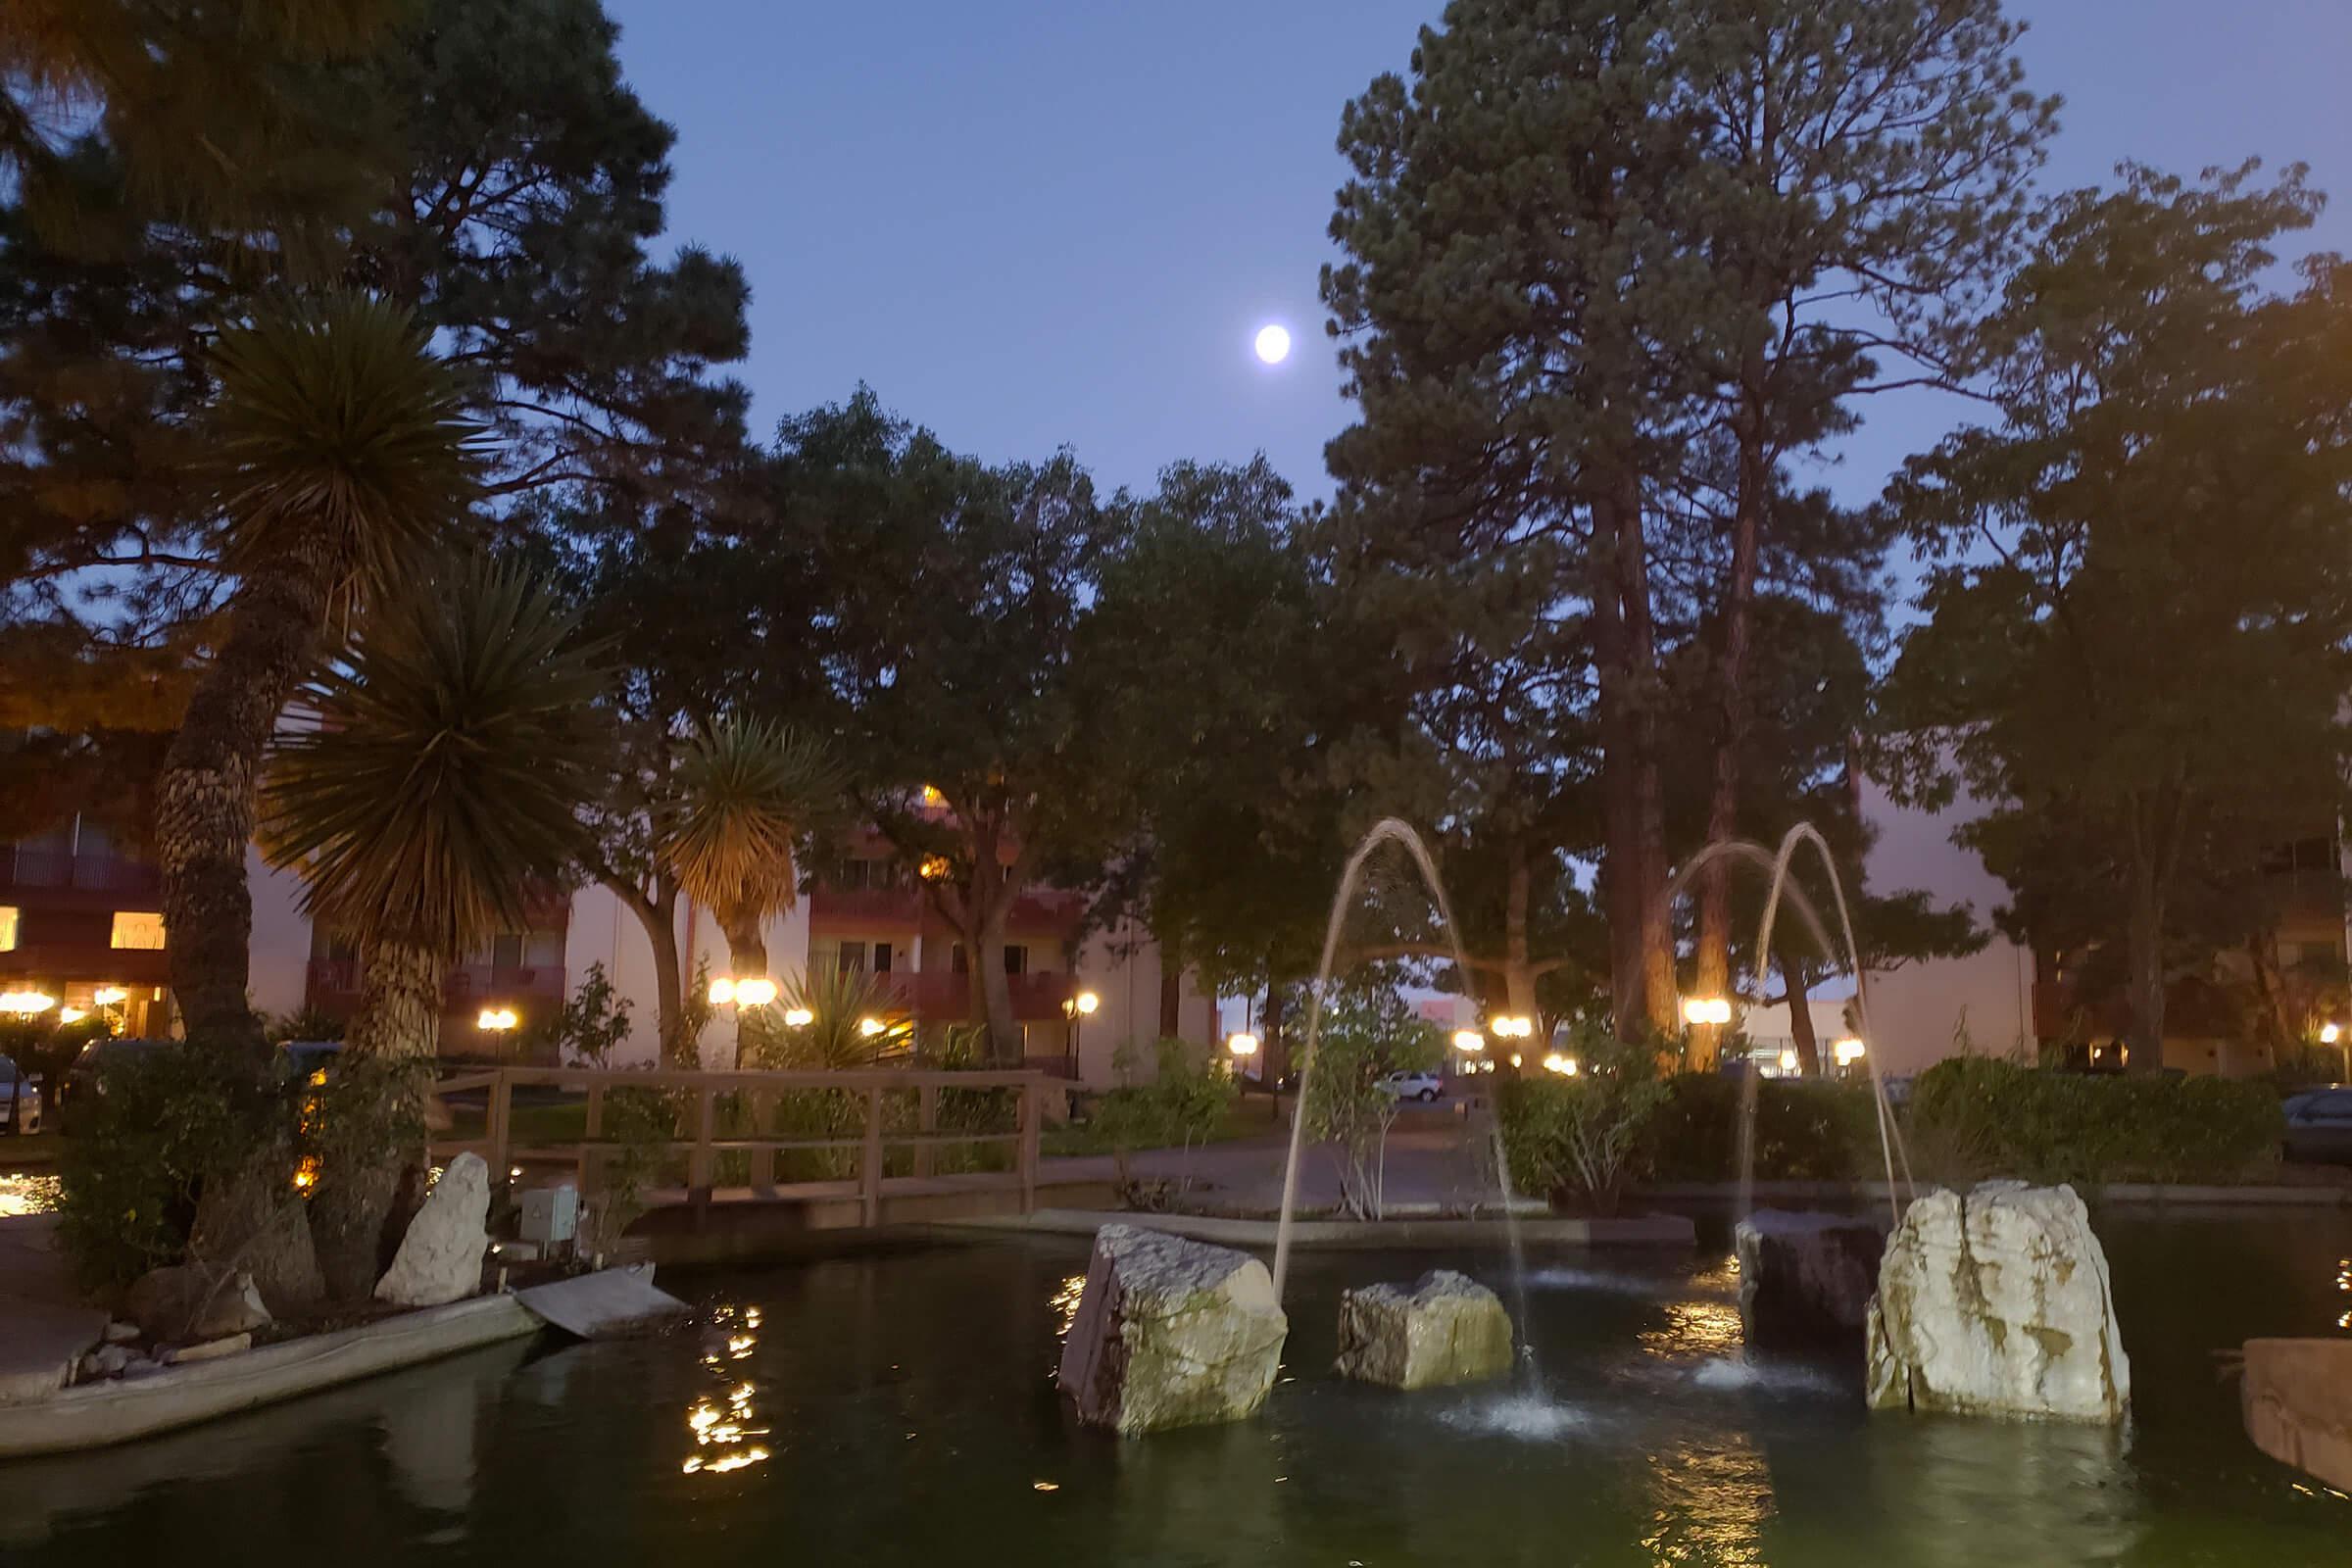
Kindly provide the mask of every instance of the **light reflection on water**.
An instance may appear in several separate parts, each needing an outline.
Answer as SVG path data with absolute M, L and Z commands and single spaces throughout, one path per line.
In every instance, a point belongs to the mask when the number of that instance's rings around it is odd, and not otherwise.
M 1745 1565 L 1762 1563 L 1761 1528 L 1777 1509 L 1768 1466 L 1745 1436 L 1727 1434 L 1715 1439 L 1678 1444 L 1650 1455 L 1647 1473 L 1654 1511 L 1641 1544 L 1661 1564 Z
M 0 1218 L 50 1212 L 58 1207 L 62 1183 L 56 1176 L 0 1173 Z
M 1083 1296 L 1087 1275 L 1082 1272 L 1066 1276 L 1050 1298 L 1049 1305 L 1055 1315 L 1057 1340 L 1066 1340 L 1075 1320 Z
M 758 1424 L 757 1383 L 737 1380 L 732 1363 L 750 1358 L 757 1348 L 761 1316 L 759 1306 L 723 1304 L 712 1309 L 702 1360 L 705 1371 L 729 1383 L 724 1392 L 696 1399 L 688 1408 L 685 1419 L 695 1447 L 681 1462 L 682 1474 L 725 1474 L 763 1462 L 771 1456 L 768 1447 L 755 1440 L 769 1437 L 769 1428 Z

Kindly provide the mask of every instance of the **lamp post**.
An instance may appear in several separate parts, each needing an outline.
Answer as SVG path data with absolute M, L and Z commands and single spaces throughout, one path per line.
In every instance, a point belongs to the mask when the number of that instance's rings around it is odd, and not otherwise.
M 1084 1019 L 1098 1011 L 1100 1004 L 1100 996 L 1090 989 L 1064 1000 L 1060 1006 L 1068 1026 L 1066 1037 L 1069 1076 L 1074 1082 L 1078 1075 L 1081 1032 Z
M 1683 1018 L 1704 1049 L 1703 1061 L 1715 1058 L 1720 1054 L 1721 1038 L 1715 1031 L 1732 1021 L 1732 1004 L 1727 998 L 1686 998 L 1682 1004 Z
M 715 1006 L 734 1006 L 736 1034 L 734 1068 L 742 1068 L 742 1008 L 767 1005 L 774 1002 L 779 990 L 772 979 L 760 975 L 743 977 L 721 976 L 710 979 L 707 994 L 709 1001 Z
M 476 1027 L 499 1042 L 499 1053 L 503 1055 L 507 1050 L 505 1042 L 518 1023 L 517 1014 L 511 1008 L 491 1006 L 482 1008 L 477 1016 Z

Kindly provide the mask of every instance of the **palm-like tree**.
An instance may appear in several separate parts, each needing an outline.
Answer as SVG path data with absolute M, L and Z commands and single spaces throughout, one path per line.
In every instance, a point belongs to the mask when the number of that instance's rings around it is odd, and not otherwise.
M 223 563 L 238 580 L 212 660 L 200 677 L 159 779 L 156 833 L 174 994 L 190 1037 L 260 1048 L 261 1029 L 245 999 L 251 917 L 244 858 L 256 824 L 256 788 L 264 754 L 289 697 L 316 664 L 324 628 L 416 568 L 462 514 L 471 493 L 476 429 L 463 417 L 463 379 L 430 353 L 424 334 L 406 312 L 366 298 L 339 296 L 322 303 L 292 303 L 223 335 L 212 358 L 220 386 L 214 414 Z
M 842 783 L 821 743 L 781 726 L 751 720 L 727 720 L 688 741 L 675 773 L 676 796 L 660 826 L 659 856 L 673 871 L 686 894 L 711 910 L 728 944 L 736 976 L 764 976 L 768 965 L 761 926 L 769 916 L 791 907 L 798 891 L 797 844 L 829 818 Z
M 587 844 L 579 810 L 601 785 L 610 755 L 596 702 L 607 683 L 590 651 L 578 646 L 575 622 L 544 590 L 514 569 L 475 562 L 372 610 L 347 659 L 315 681 L 307 696 L 318 723 L 277 743 L 263 798 L 262 841 L 270 859 L 303 875 L 305 912 L 354 935 L 363 953 L 362 1002 L 346 1041 L 351 1057 L 412 1059 L 434 1054 L 447 964 L 502 925 L 521 925 L 533 880 L 555 874 Z M 372 1149 L 331 1150 L 311 1212 L 320 1265 L 333 1295 L 359 1298 L 371 1288 L 383 1262 L 386 1223 L 410 1150 Z M 369 1081 L 399 1102 L 384 1108 L 402 1122 L 421 1087 L 413 1076 L 385 1075 Z

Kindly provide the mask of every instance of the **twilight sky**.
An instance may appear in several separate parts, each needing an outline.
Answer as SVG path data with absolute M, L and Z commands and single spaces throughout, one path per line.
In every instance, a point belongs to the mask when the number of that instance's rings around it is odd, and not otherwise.
M 1315 290 L 1332 195 L 1346 173 L 1333 145 L 1342 104 L 1381 71 L 1405 67 L 1416 29 L 1444 0 L 1189 0 L 1177 5 L 1072 0 L 872 0 L 828 7 L 756 0 L 606 0 L 622 26 L 623 68 L 648 106 L 678 127 L 670 232 L 741 259 L 751 275 L 755 428 L 870 382 L 888 405 L 983 458 L 1038 457 L 1068 443 L 1105 485 L 1141 485 L 1177 457 L 1241 461 L 1261 448 L 1306 496 L 1328 493 L 1321 447 L 1348 419 Z M 2012 0 L 2033 25 L 2023 48 L 2033 87 L 2067 99 L 2045 181 L 2053 188 L 2099 181 L 2125 156 L 2184 172 L 2259 154 L 2271 167 L 2302 159 L 2337 200 L 2310 243 L 2352 252 L 2352 101 L 2341 85 L 2352 51 L 2352 2 L 2326 0 Z M 1931 443 L 1949 415 L 1932 396 L 1874 406 L 1832 483 L 1860 501 L 1904 453 Z M 1250 336 L 1267 319 L 1289 324 L 1297 345 L 1289 364 L 1269 371 L 1250 356 Z

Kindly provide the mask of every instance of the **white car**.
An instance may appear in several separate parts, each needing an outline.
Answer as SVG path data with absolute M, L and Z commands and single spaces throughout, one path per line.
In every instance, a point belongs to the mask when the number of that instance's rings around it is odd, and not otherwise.
M 10 1057 L 0 1056 L 0 1134 L 15 1133 L 33 1134 L 41 1130 L 43 1107 L 39 1087 L 21 1079 L 16 1063 Z
M 1395 1100 L 1411 1100 L 1426 1103 L 1435 1102 L 1445 1094 L 1445 1081 L 1439 1071 L 1431 1070 L 1391 1072 L 1379 1081 L 1380 1090 Z

